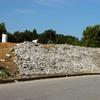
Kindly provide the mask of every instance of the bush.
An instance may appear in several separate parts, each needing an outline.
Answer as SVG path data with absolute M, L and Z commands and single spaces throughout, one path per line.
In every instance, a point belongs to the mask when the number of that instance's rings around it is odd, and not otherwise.
M 2 78 L 6 78 L 10 76 L 10 74 L 7 68 L 5 68 L 1 66 L 0 67 L 0 77 Z

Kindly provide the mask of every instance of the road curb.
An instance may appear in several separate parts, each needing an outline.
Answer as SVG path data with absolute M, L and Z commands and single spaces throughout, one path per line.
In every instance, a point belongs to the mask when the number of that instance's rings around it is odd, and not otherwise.
M 57 78 L 66 77 L 68 75 L 64 74 L 60 74 L 62 75 L 46 75 L 38 76 L 30 78 L 18 78 L 8 79 L 0 80 L 0 84 L 9 83 L 19 82 L 26 81 L 37 80 L 44 79 Z
M 6 79 L 0 80 L 0 84 L 9 83 L 13 83 L 27 81 L 37 80 L 44 79 L 48 79 L 55 78 L 68 77 L 82 76 L 91 75 L 100 75 L 100 73 L 80 73 L 78 74 L 60 74 L 56 75 L 58 74 L 54 75 L 43 75 L 30 78 L 20 78 Z

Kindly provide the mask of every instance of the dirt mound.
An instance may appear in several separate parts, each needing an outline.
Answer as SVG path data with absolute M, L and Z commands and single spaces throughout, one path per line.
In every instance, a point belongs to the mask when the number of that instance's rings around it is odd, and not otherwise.
M 5 55 L 9 52 L 12 47 L 16 45 L 15 43 L 10 43 L 6 42 L 8 43 L 0 43 L 0 59 L 5 59 Z
M 15 55 L 10 53 L 12 53 L 11 50 L 16 44 L 15 43 L 11 43 L 7 42 L 8 43 L 0 43 L 0 69 L 2 67 L 8 69 L 13 75 L 15 73 L 17 69 L 16 65 L 13 60 L 14 56 Z

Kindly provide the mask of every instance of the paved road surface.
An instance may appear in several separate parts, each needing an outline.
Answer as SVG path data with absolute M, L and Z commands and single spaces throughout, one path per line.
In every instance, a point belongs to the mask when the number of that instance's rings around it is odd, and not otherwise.
M 40 80 L 33 81 L 27 82 L 18 83 L 6 84 L 0 84 L 0 100 L 100 100 L 100 76 L 84 76 L 80 77 L 73 77 L 56 79 Z

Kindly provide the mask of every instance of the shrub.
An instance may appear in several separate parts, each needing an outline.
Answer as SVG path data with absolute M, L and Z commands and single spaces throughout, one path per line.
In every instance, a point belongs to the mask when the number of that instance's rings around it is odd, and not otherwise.
M 6 78 L 10 76 L 10 73 L 8 69 L 4 67 L 0 66 L 0 77 L 2 78 Z

